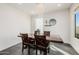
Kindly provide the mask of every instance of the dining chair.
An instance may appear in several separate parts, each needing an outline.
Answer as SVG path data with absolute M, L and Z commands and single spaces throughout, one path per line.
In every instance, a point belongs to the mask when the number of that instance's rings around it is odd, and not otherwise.
M 34 35 L 37 35 L 38 32 L 36 31 L 34 31 Z
M 25 48 L 26 49 L 27 48 L 28 38 L 28 34 L 26 33 L 27 34 L 20 33 L 22 40 L 22 54 Z
M 22 40 L 22 54 L 25 48 L 26 49 L 27 47 L 28 51 L 29 56 L 30 54 L 30 48 L 34 48 L 35 42 L 34 38 L 30 37 L 28 37 L 28 33 L 22 34 L 24 33 L 20 33 Z
M 44 35 L 46 36 L 50 36 L 50 31 L 44 31 Z
M 29 37 L 29 38 L 28 42 L 29 40 L 28 45 L 28 54 L 30 55 L 31 52 L 30 51 L 31 49 L 35 50 L 36 49 L 35 38 Z
M 39 50 L 40 50 L 40 55 L 42 51 L 43 52 L 45 56 L 48 52 L 49 50 L 49 41 L 46 40 L 46 36 L 44 35 L 35 35 L 36 45 L 36 51 Z

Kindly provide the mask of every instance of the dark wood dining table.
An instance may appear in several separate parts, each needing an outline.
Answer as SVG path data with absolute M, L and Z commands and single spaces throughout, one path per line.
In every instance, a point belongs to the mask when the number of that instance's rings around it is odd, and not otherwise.
M 28 38 L 30 38 L 34 39 L 34 37 L 35 39 L 34 34 L 28 34 Z M 46 36 L 46 40 L 50 41 L 51 37 L 50 36 Z M 18 37 L 22 37 L 22 35 L 18 35 Z M 43 35 L 45 34 L 41 34 L 39 35 Z

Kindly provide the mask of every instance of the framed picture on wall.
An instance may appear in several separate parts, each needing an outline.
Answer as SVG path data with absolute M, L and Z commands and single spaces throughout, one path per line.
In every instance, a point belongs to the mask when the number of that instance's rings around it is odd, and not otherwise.
M 56 23 L 56 19 L 51 19 L 49 20 L 45 20 L 45 26 L 54 26 Z

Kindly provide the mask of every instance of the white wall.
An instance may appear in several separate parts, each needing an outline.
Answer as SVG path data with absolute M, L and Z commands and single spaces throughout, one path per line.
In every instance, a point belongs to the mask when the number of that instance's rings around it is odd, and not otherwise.
M 34 33 L 36 27 L 35 24 L 36 26 L 35 21 L 36 17 L 35 16 L 31 16 L 31 33 Z
M 61 10 L 49 13 L 50 14 L 44 14 L 46 15 L 42 16 L 44 21 L 42 22 L 45 22 L 45 20 L 50 20 L 48 19 L 55 18 L 56 20 L 56 25 L 51 27 L 45 27 L 44 25 L 43 29 L 45 32 L 45 30 L 50 31 L 51 31 L 51 33 L 55 34 L 60 35 L 60 36 L 63 40 L 64 43 L 70 43 L 70 26 L 69 21 L 70 23 L 69 16 L 70 16 L 69 13 L 69 9 L 65 9 L 67 10 Z M 39 17 L 37 16 L 32 16 L 32 34 L 34 32 L 35 28 L 35 18 Z M 40 22 L 40 24 L 41 24 L 41 23 Z
M 71 34 L 70 32 L 71 38 L 71 44 L 78 53 L 79 53 L 79 39 L 75 38 L 75 24 L 74 20 L 75 22 L 74 16 L 75 10 L 78 6 L 79 8 L 79 4 L 73 4 L 71 8 L 70 9 L 70 14 L 71 20 L 70 18 L 71 30 Z
M 30 16 L 19 10 L 20 9 L 12 8 L 12 7 L 5 4 L 0 4 L 0 50 L 2 50 L 16 44 L 22 41 L 21 40 L 21 39 L 17 37 L 21 31 L 22 32 L 30 33 L 31 29 L 31 21 Z
M 45 27 L 44 25 L 44 30 L 50 31 L 54 34 L 58 34 L 63 40 L 64 43 L 69 43 L 70 41 L 70 33 L 69 35 L 70 31 L 70 27 L 69 24 L 70 26 L 69 21 L 69 10 L 68 9 L 66 10 L 61 10 L 49 13 L 49 14 L 44 15 L 44 23 L 46 19 L 47 20 L 48 20 L 52 18 L 56 19 L 56 25 L 55 26 Z

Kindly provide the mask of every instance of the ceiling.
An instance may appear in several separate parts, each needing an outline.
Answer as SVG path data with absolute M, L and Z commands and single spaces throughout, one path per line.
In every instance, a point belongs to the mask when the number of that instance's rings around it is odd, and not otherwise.
M 45 14 L 46 13 L 53 12 L 57 10 L 67 9 L 73 4 L 69 3 L 60 3 L 62 4 L 56 3 L 9 3 L 8 5 L 12 6 L 13 7 L 23 11 L 30 14 L 31 15 L 37 15 L 37 11 L 40 13 L 44 13 Z

